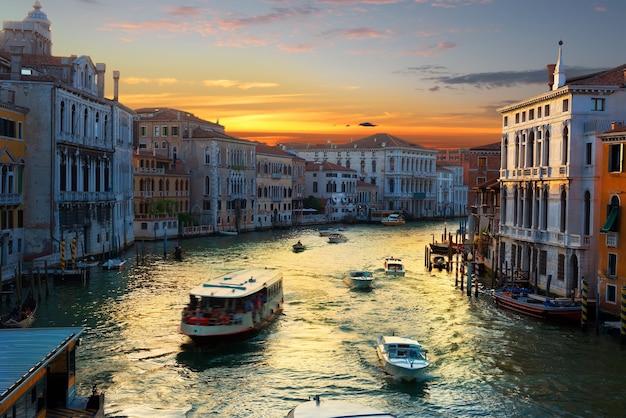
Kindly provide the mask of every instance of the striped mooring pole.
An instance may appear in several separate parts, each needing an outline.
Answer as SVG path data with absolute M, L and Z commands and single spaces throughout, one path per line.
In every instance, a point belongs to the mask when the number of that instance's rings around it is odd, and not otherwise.
M 582 302 L 581 323 L 581 327 L 583 330 L 586 329 L 587 323 L 588 299 L 588 284 L 586 280 L 582 280 Z
M 622 339 L 626 338 L 626 286 L 622 286 L 621 291 L 621 311 L 620 320 L 621 324 L 620 331 L 620 335 Z

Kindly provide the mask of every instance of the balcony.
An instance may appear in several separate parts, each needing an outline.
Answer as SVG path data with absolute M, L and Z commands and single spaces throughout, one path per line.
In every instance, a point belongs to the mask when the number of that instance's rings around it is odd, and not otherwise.
M 59 191 L 59 203 L 65 203 L 76 202 L 83 203 L 92 202 L 107 201 L 111 201 L 115 200 L 115 196 L 114 192 L 110 191 L 106 192 L 96 192 L 74 191 Z
M 564 248 L 589 249 L 591 245 L 591 236 L 587 235 L 571 234 L 527 228 L 504 225 L 500 224 L 499 233 L 501 237 L 532 243 L 550 245 Z
M 21 193 L 8 193 L 6 194 L 0 194 L 0 205 L 8 205 L 13 206 L 22 205 L 23 203 L 23 197 Z

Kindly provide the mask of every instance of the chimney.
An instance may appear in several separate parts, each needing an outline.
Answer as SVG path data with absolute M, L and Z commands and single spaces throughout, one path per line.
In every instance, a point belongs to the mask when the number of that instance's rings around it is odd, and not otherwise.
M 114 87 L 114 95 L 113 99 L 114 101 L 118 101 L 119 85 L 120 72 L 118 71 L 113 71 Z
M 548 83 L 549 89 L 551 92 L 554 82 L 554 73 L 556 66 L 556 64 L 549 64 L 547 65 L 548 77 Z
M 622 123 L 620 122 L 612 122 L 611 125 L 611 130 L 613 131 L 620 130 L 622 127 Z
M 102 63 L 97 63 L 96 66 L 96 78 L 98 97 L 103 98 L 104 96 L 104 91 L 105 81 L 104 76 L 106 69 L 106 64 Z
M 19 46 L 11 46 L 10 69 L 10 80 L 21 80 L 22 61 L 23 47 Z

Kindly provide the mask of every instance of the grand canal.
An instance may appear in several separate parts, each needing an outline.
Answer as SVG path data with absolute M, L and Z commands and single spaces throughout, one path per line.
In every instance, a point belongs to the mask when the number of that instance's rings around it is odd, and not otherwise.
M 82 326 L 87 328 L 78 355 L 78 381 L 81 394 L 89 394 L 93 382 L 106 392 L 106 414 L 111 417 L 282 417 L 292 408 L 313 395 L 365 404 L 405 417 L 620 416 L 626 411 L 626 360 L 624 347 L 613 337 L 573 327 L 544 323 L 498 309 L 488 295 L 468 296 L 455 287 L 455 274 L 424 269 L 424 246 L 443 231 L 443 223 L 411 223 L 404 226 L 353 225 L 345 233 L 350 241 L 331 245 L 313 228 L 248 233 L 235 237 L 207 237 L 180 241 L 185 251 L 183 262 L 172 261 L 173 241 L 168 241 L 165 260 L 163 242 L 140 244 L 126 254 L 131 264 L 124 272 L 105 272 L 95 268 L 87 284 L 56 282 L 49 284 L 49 296 L 42 299 L 35 327 Z M 196 347 L 176 330 L 190 287 L 224 271 L 255 266 L 277 266 L 284 272 L 285 312 L 271 329 L 249 341 L 221 347 Z M 398 383 L 383 373 L 376 357 L 375 338 L 380 334 L 414 335 L 429 351 L 432 364 L 428 374 L 416 383 Z M 377 277 L 372 292 L 352 291 L 340 279 L 347 269 L 371 269 Z M 381 274 L 383 258 L 390 255 L 404 259 L 408 275 L 394 279 Z M 296 255 L 290 245 L 301 239 L 308 249 Z

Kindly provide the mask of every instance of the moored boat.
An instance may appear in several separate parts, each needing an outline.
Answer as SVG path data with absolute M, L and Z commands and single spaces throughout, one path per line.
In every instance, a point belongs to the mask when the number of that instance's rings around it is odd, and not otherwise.
M 331 418 L 354 417 L 371 418 L 375 417 L 382 418 L 394 418 L 395 415 L 383 412 L 372 407 L 355 404 L 345 401 L 321 399 L 318 394 L 288 412 L 285 418 Z
M 220 235 L 225 236 L 236 236 L 238 235 L 238 231 L 236 230 L 220 230 L 219 233 Z
M 387 336 L 382 335 L 378 337 L 377 346 L 377 354 L 385 371 L 399 380 L 412 381 L 422 374 L 426 368 L 430 365 L 427 355 L 427 350 L 423 349 L 419 343 L 411 337 Z
M 371 289 L 373 285 L 374 279 L 373 273 L 369 271 L 355 270 L 351 270 L 346 272 L 343 279 L 345 283 L 349 286 L 353 288 L 364 289 Z
M 448 264 L 444 256 L 438 255 L 433 258 L 431 266 L 431 268 L 436 268 L 441 271 L 441 270 L 446 269 L 448 268 Z
M 328 235 L 328 239 L 329 243 L 342 243 L 347 241 L 348 239 L 346 236 L 340 233 L 331 233 Z
M 405 274 L 404 265 L 402 260 L 395 257 L 391 256 L 384 259 L 384 270 L 387 275 L 391 275 L 404 276 Z
M 395 214 L 391 214 L 387 217 L 382 219 L 381 223 L 386 226 L 395 226 L 402 225 L 406 224 L 406 222 L 402 216 L 402 215 L 393 213 Z
M 556 299 L 532 294 L 528 288 L 507 288 L 505 289 L 498 289 L 494 291 L 493 295 L 495 303 L 501 307 L 518 313 L 537 318 L 544 319 L 550 319 L 568 321 L 579 321 L 581 317 L 582 307 L 580 303 L 568 298 L 560 298 Z
M 19 303 L 9 315 L 7 319 L 2 321 L 2 326 L 6 328 L 26 328 L 31 326 L 36 319 L 35 315 L 37 310 L 37 301 L 32 296 L 28 296 L 21 304 Z
M 283 309 L 283 274 L 276 269 L 265 268 L 257 268 L 231 272 L 220 275 L 190 290 L 190 300 L 183 310 L 179 331 L 196 342 L 217 342 L 228 339 L 241 339 L 253 336 L 268 326 L 279 316 Z
M 127 260 L 124 260 L 116 258 L 117 259 L 110 259 L 104 262 L 101 266 L 103 270 L 120 270 L 124 269 L 127 262 Z

